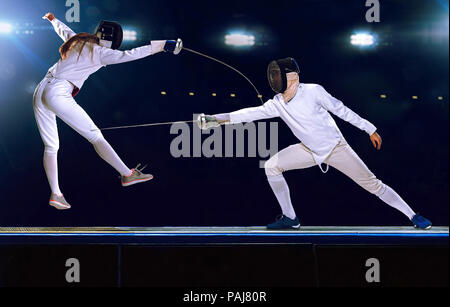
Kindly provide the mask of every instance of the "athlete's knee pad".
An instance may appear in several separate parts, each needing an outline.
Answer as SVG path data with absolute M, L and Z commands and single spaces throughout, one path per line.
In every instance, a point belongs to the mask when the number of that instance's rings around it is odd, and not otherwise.
M 281 175 L 283 172 L 278 166 L 276 162 L 278 160 L 274 157 L 272 157 L 272 158 L 265 162 L 264 166 L 266 175 L 268 177 L 272 177 Z

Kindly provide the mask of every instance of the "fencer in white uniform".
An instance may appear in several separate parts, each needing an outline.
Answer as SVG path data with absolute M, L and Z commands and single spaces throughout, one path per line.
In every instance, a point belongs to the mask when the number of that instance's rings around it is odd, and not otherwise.
M 101 157 L 120 173 L 123 187 L 151 180 L 154 176 L 142 173 L 142 168 L 129 169 L 122 161 L 107 141 L 89 116 L 73 98 L 82 87 L 87 78 L 102 67 L 137 60 L 164 51 L 175 53 L 181 51 L 175 47 L 181 47 L 174 41 L 151 41 L 151 44 L 125 51 L 116 50 L 120 45 L 122 38 L 122 29 L 117 23 L 103 22 L 97 31 L 96 35 L 85 33 L 76 34 L 66 25 L 49 13 L 42 18 L 49 20 L 57 33 L 65 43 L 60 49 L 61 59 L 49 69 L 45 77 L 36 88 L 33 99 L 34 112 L 38 128 L 45 147 L 44 154 L 44 166 L 51 190 L 50 205 L 60 209 L 66 209 L 70 208 L 59 187 L 58 176 L 57 155 L 59 147 L 59 141 L 56 117 L 58 117 L 90 142 Z
M 347 107 L 339 100 L 330 95 L 321 85 L 299 83 L 299 69 L 296 62 L 292 57 L 271 62 L 268 69 L 269 82 L 273 90 L 278 94 L 261 106 L 243 109 L 235 112 L 210 116 L 201 114 L 198 121 L 200 128 L 207 129 L 223 124 L 234 124 L 278 117 L 284 121 L 301 143 L 293 145 L 279 152 L 265 163 L 265 171 L 270 185 L 281 207 L 283 215 L 276 221 L 266 227 L 270 229 L 295 229 L 300 227 L 300 223 L 292 205 L 288 186 L 282 173 L 289 170 L 306 168 L 318 165 L 325 174 L 330 165 L 348 176 L 362 187 L 382 200 L 389 205 L 399 210 L 410 219 L 415 227 L 425 229 L 431 228 L 431 222 L 413 211 L 403 199 L 391 188 L 378 179 L 368 168 L 348 144 L 329 112 L 350 123 L 368 134 L 376 148 L 380 150 L 381 138 L 378 134 L 374 125 L 361 117 Z

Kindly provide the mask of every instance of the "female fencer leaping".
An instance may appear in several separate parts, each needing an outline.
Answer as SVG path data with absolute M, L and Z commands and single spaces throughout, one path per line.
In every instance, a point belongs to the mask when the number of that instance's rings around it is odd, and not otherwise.
M 430 229 L 432 225 L 429 220 L 414 212 L 402 198 L 391 188 L 378 179 L 368 168 L 346 141 L 329 112 L 335 115 L 368 133 L 375 149 L 380 150 L 382 140 L 375 126 L 348 108 L 339 100 L 330 95 L 322 86 L 315 84 L 299 83 L 299 66 L 293 57 L 270 62 L 268 69 L 268 77 L 271 87 L 278 94 L 259 107 L 247 108 L 231 113 L 212 115 L 200 114 L 198 124 L 201 129 L 207 129 L 224 124 L 233 124 L 277 117 L 281 118 L 289 127 L 293 133 L 301 142 L 280 151 L 265 163 L 265 171 L 270 185 L 281 207 L 283 215 L 272 224 L 267 225 L 267 229 L 298 229 L 300 224 L 291 202 L 289 188 L 282 174 L 288 170 L 308 168 L 317 164 L 325 174 L 330 165 L 348 176 L 363 188 L 377 196 L 387 204 L 399 210 L 410 219 L 416 228 L 425 229 Z M 326 166 L 324 171 L 322 167 L 323 162 Z
M 58 35 L 62 38 L 64 42 L 59 50 L 61 57 L 57 63 L 49 69 L 45 77 L 36 88 L 33 99 L 34 112 L 38 128 L 45 147 L 43 162 L 48 181 L 51 189 L 50 205 L 60 210 L 67 209 L 71 207 L 64 197 L 60 189 L 58 180 L 57 154 L 59 147 L 59 142 L 56 117 L 57 116 L 91 143 L 100 157 L 102 158 L 120 173 L 122 186 L 127 186 L 151 180 L 153 176 L 142 172 L 140 165 L 130 170 L 122 161 L 84 110 L 77 103 L 73 98 L 81 88 L 88 77 L 95 72 L 106 65 L 122 63 L 137 60 L 163 51 L 178 54 L 182 48 L 182 40 L 165 40 L 153 41 L 148 45 L 125 51 L 116 50 L 121 46 L 123 34 L 121 26 L 116 22 L 101 21 L 94 35 L 87 33 L 75 33 L 51 13 L 47 13 L 43 18 L 50 21 Z

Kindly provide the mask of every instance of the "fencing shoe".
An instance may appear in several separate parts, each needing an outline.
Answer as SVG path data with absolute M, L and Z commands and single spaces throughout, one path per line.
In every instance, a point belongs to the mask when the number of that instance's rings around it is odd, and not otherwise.
M 284 215 L 280 216 L 282 217 L 277 218 L 277 221 L 268 225 L 267 224 L 267 229 L 274 230 L 286 230 L 299 229 L 300 227 L 300 223 L 298 218 L 292 219 Z
M 52 193 L 51 197 L 50 198 L 49 204 L 59 210 L 66 210 L 71 208 L 70 204 L 66 201 L 63 195 L 59 196 L 56 194 Z
M 415 228 L 424 229 L 424 230 L 428 230 L 432 228 L 432 224 L 431 221 L 425 218 L 419 214 L 416 214 L 411 220 Z
M 153 175 L 149 174 L 145 174 L 141 171 L 147 166 L 145 166 L 140 169 L 139 168 L 142 164 L 138 164 L 133 170 L 132 168 L 132 173 L 128 176 L 121 176 L 121 180 L 122 186 L 128 186 L 148 181 L 152 179 L 153 179 Z

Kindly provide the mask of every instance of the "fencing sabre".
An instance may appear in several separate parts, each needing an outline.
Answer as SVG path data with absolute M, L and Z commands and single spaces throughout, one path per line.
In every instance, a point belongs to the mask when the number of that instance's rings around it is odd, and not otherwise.
M 125 129 L 132 128 L 144 127 L 155 126 L 169 125 L 173 124 L 188 123 L 194 123 L 199 122 L 196 120 L 190 120 L 192 121 L 187 121 L 167 122 L 155 123 L 145 124 L 133 125 L 125 126 L 121 126 L 104 128 L 91 130 L 91 131 L 98 130 L 104 131 L 109 130 Z
M 249 82 L 256 92 L 262 104 L 264 103 L 262 96 L 256 87 L 251 81 L 248 77 L 238 70 L 230 65 L 223 62 L 215 58 L 199 52 L 185 47 L 182 49 L 195 54 L 201 56 L 219 63 L 231 69 L 236 72 L 244 78 Z M 184 123 L 194 123 L 199 122 L 196 120 L 189 121 L 166 122 L 156 123 L 152 123 L 135 125 L 121 126 L 102 128 L 92 130 L 92 131 L 97 130 L 105 131 L 108 130 L 126 129 L 130 128 L 134 128 L 154 126 L 158 126 L 175 124 Z
M 182 48 L 187 51 L 204 57 L 217 62 L 231 69 L 236 72 L 248 81 L 252 86 L 256 92 L 258 96 L 258 97 L 261 101 L 262 104 L 264 104 L 264 102 L 261 95 L 255 85 L 251 82 L 249 78 L 245 76 L 245 75 L 235 68 L 225 63 L 224 62 L 212 57 L 194 50 L 184 47 Z

